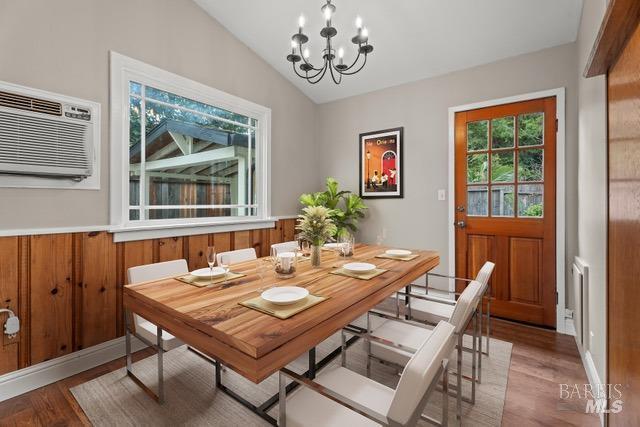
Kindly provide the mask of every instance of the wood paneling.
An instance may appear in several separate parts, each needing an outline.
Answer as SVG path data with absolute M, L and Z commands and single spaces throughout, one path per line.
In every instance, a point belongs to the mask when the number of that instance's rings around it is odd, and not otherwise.
M 287 219 L 282 221 L 283 239 L 284 242 L 290 241 L 294 240 L 296 232 L 295 228 L 296 220 L 294 219 Z
M 640 275 L 640 187 L 640 27 L 638 25 L 617 63 L 611 69 L 608 80 L 608 114 L 609 124 L 608 163 L 609 204 L 608 243 L 608 368 L 607 383 L 622 384 L 623 411 L 608 415 L 609 426 L 640 425 L 640 336 L 637 331 L 640 320 L 640 287 L 638 283 Z
M 114 321 L 114 315 L 117 311 L 117 284 L 116 257 L 116 245 L 113 241 L 112 235 L 106 232 L 95 232 L 91 233 L 81 233 L 79 241 L 80 245 L 77 249 L 76 262 L 80 261 L 80 275 L 75 280 L 77 284 L 76 293 L 80 295 L 80 304 L 75 307 L 80 312 L 76 317 L 80 320 L 76 327 L 79 331 L 76 349 L 85 348 L 117 337 L 117 325 Z
M 509 264 L 510 268 L 509 276 L 510 292 L 510 300 L 518 302 L 539 305 L 543 302 L 541 301 L 542 285 L 542 242 L 540 239 L 520 238 L 512 238 L 510 240 L 510 248 L 509 252 L 510 260 Z
M 606 12 L 594 45 L 584 71 L 584 76 L 589 77 L 604 74 L 611 68 L 621 53 L 627 42 L 635 30 L 640 20 L 640 3 L 636 0 L 609 0 Z
M 172 237 L 168 238 L 159 239 L 156 241 L 157 245 L 157 262 L 161 262 L 175 260 L 184 258 L 183 249 L 183 237 Z
M 72 258 L 73 240 L 71 234 L 34 235 L 30 239 L 30 323 L 31 348 L 30 363 L 34 364 L 72 352 L 73 328 L 73 289 L 72 285 L 73 265 Z
M 188 260 L 190 270 L 194 270 L 200 268 L 207 267 L 206 250 L 209 245 L 209 235 L 203 235 L 189 236 L 186 248 L 185 258 Z
M 17 262 L 19 243 L 18 237 L 5 237 L 0 239 L 0 307 L 9 309 L 19 316 L 18 304 L 19 298 L 18 262 Z M 21 337 L 17 337 L 11 342 L 6 335 L 2 334 L 3 338 L 0 342 L 0 375 L 14 370 L 18 369 L 18 343 Z M 8 316 L 4 314 L 0 314 L 0 325 L 2 325 Z
M 205 251 L 208 244 L 214 244 L 219 252 L 232 250 L 236 244 L 240 247 L 255 247 L 259 255 L 267 255 L 270 244 L 282 241 L 284 221 L 288 221 L 287 229 L 292 230 L 295 220 L 277 221 L 274 229 L 265 229 L 135 241 L 115 244 L 111 234 L 104 232 L 74 233 L 0 238 L 0 307 L 10 307 L 21 319 L 21 333 L 12 343 L 6 338 L 0 339 L 0 374 L 5 373 L 106 341 L 123 334 L 122 289 L 127 282 L 126 273 L 129 267 L 162 261 L 186 258 L 191 269 L 206 266 Z

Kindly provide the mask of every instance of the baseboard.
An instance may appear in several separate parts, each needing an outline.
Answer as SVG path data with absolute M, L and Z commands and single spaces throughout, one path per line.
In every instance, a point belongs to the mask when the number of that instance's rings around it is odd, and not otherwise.
M 570 335 L 575 337 L 576 336 L 576 332 L 574 320 L 569 318 L 565 318 L 565 334 Z
M 597 385 L 603 384 L 599 376 L 592 357 L 590 351 L 582 349 L 576 338 L 576 342 L 582 361 L 588 380 L 594 390 L 599 386 Z M 599 413 L 600 422 L 603 427 L 605 426 L 605 413 Z
M 0 376 L 0 402 L 82 372 L 121 357 L 125 356 L 125 341 L 124 336 L 116 339 L 63 356 Z M 134 338 L 132 342 L 132 350 L 137 351 L 147 347 L 144 343 Z

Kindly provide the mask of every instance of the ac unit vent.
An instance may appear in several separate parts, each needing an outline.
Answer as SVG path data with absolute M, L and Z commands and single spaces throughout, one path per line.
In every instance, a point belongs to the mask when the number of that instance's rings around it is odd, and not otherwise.
M 88 122 L 67 120 L 60 118 L 33 115 L 25 113 L 15 113 L 0 109 L 0 172 L 14 174 L 61 176 L 83 179 L 92 174 L 92 167 L 86 141 L 91 126 Z
M 62 104 L 56 102 L 30 97 L 23 95 L 0 91 L 0 106 L 13 108 L 35 112 L 58 116 L 62 116 Z

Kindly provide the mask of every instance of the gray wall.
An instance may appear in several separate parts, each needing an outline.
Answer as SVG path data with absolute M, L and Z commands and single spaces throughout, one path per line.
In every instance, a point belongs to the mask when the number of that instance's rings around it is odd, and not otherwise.
M 606 383 L 606 332 L 607 318 L 606 314 L 607 294 L 606 290 L 607 236 L 607 135 L 606 80 L 604 76 L 585 79 L 582 75 L 606 8 L 606 0 L 590 0 L 584 2 L 582 20 L 577 42 L 579 60 L 577 71 L 579 78 L 579 107 L 578 130 L 579 160 L 578 174 L 580 185 L 578 191 L 579 198 L 578 219 L 578 254 L 589 266 L 589 305 L 587 313 L 589 328 L 593 335 L 586 349 L 590 352 L 600 380 Z
M 577 250 L 577 62 L 575 44 L 569 44 L 434 78 L 427 79 L 325 104 L 319 106 L 316 136 L 321 174 L 335 177 L 348 189 L 357 191 L 358 167 L 358 133 L 404 125 L 404 166 L 405 198 L 399 199 L 366 201 L 370 209 L 368 220 L 364 221 L 360 238 L 365 241 L 373 241 L 383 228 L 387 229 L 387 243 L 399 246 L 437 249 L 441 255 L 440 271 L 448 270 L 448 230 L 448 206 L 451 195 L 447 194 L 447 201 L 437 201 L 437 190 L 448 187 L 448 107 L 566 86 L 567 111 L 566 152 L 566 192 L 567 260 L 572 260 Z
M 103 117 L 102 126 L 101 191 L 18 189 L 0 189 L 0 229 L 95 225 L 108 225 L 109 163 L 108 105 L 109 77 L 108 51 L 112 50 L 263 105 L 272 108 L 272 214 L 277 215 L 293 214 L 297 209 L 297 195 L 315 186 L 318 173 L 317 164 L 308 153 L 312 150 L 315 105 L 302 93 L 190 0 L 0 0 L 0 80 L 47 90 L 98 102 L 102 105 Z

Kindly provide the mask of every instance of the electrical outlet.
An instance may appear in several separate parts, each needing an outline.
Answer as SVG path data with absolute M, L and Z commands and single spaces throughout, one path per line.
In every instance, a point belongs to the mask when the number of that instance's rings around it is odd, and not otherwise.
M 445 201 L 446 199 L 446 191 L 443 189 L 439 189 L 438 192 L 438 200 L 441 201 Z

